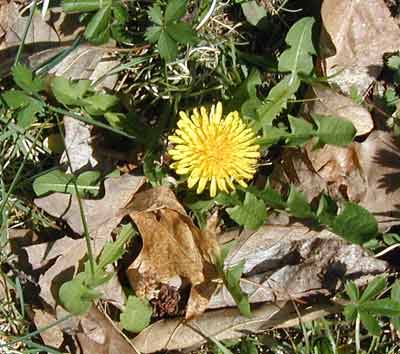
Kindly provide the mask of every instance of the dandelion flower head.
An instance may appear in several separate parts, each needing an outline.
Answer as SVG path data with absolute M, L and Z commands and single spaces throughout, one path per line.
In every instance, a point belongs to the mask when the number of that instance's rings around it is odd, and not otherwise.
M 209 114 L 204 107 L 194 109 L 190 117 L 184 112 L 179 113 L 180 117 L 175 132 L 167 139 L 175 146 L 167 152 L 174 161 L 170 166 L 179 174 L 188 176 L 187 182 L 189 189 L 197 185 L 197 193 L 201 193 L 208 187 L 211 197 L 215 196 L 218 190 L 228 192 L 235 189 L 235 183 L 247 188 L 247 181 L 252 179 L 256 171 L 257 160 L 260 155 L 260 146 L 255 142 L 257 138 L 253 130 L 244 123 L 237 111 L 231 112 L 224 118 L 222 105 L 220 101 L 216 106 L 212 106 Z

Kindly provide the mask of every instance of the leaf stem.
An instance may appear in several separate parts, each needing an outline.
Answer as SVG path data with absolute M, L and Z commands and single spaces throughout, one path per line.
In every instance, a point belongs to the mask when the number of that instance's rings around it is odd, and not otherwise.
M 357 314 L 355 326 L 355 338 L 356 354 L 360 353 L 360 315 L 358 311 Z

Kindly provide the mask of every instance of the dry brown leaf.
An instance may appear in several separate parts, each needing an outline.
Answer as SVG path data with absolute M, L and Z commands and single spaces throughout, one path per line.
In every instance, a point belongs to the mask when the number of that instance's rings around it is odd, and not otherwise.
M 248 294 L 250 303 L 270 301 L 281 301 L 299 298 L 316 293 L 332 294 L 336 292 L 346 280 L 351 279 L 361 285 L 372 275 L 385 272 L 388 268 L 388 263 L 372 257 L 358 245 L 351 244 L 327 230 L 315 231 L 303 226 L 291 226 L 264 226 L 254 233 L 242 232 L 236 246 L 232 249 L 225 262 L 225 267 L 228 268 L 244 261 L 244 277 L 241 282 L 242 290 Z M 235 306 L 235 302 L 224 286 L 213 296 L 208 307 L 213 308 Z
M 137 225 L 143 240 L 143 247 L 139 255 L 127 271 L 129 279 L 137 294 L 151 299 L 155 296 L 157 288 L 162 284 L 167 284 L 172 279 L 178 276 L 190 282 L 193 287 L 202 284 L 202 286 L 193 290 L 188 316 L 199 315 L 206 307 L 207 297 L 210 293 L 200 290 L 211 289 L 205 285 L 214 276 L 212 263 L 218 251 L 218 246 L 214 232 L 210 226 L 205 232 L 201 232 L 187 215 L 184 209 L 177 200 L 174 194 L 167 187 L 159 187 L 137 194 L 127 209 L 131 217 Z
M 314 85 L 310 90 L 307 98 L 315 98 L 315 100 L 310 100 L 303 105 L 303 109 L 305 113 L 310 115 L 315 114 L 326 115 L 330 115 L 338 117 L 342 117 L 352 122 L 355 127 L 357 132 L 356 135 L 358 136 L 366 134 L 372 131 L 374 124 L 371 115 L 367 109 L 353 101 L 352 99 L 334 91 L 333 89 L 319 85 Z
M 85 215 L 95 254 L 98 254 L 114 229 L 125 215 L 121 209 L 126 206 L 136 192 L 144 184 L 144 178 L 140 176 L 125 176 L 109 178 L 105 181 L 105 196 L 98 200 L 82 200 Z M 35 245 L 28 249 L 28 254 L 34 255 L 32 261 L 40 266 L 52 258 L 58 257 L 54 263 L 38 281 L 41 288 L 40 295 L 47 304 L 55 308 L 59 285 L 70 279 L 78 268 L 80 262 L 86 254 L 86 244 L 84 239 L 75 240 L 71 239 L 62 239 L 55 242 L 53 248 L 41 245 Z M 36 199 L 35 204 L 43 209 L 51 215 L 65 219 L 73 230 L 79 234 L 83 234 L 83 227 L 76 196 L 59 193 L 54 193 L 46 197 Z M 113 300 L 120 303 L 121 296 Z M 114 288 L 117 295 L 122 292 Z M 45 253 L 47 258 L 42 259 Z M 108 298 L 112 297 L 110 292 Z
M 83 354 L 139 354 L 130 343 L 123 337 L 121 333 L 101 311 L 94 307 L 93 306 L 89 313 L 85 317 L 81 319 L 81 326 L 83 330 L 83 333 L 78 333 L 77 335 Z
M 271 328 L 278 327 L 286 327 L 295 325 L 299 323 L 298 316 L 295 308 L 289 303 L 279 302 L 275 304 L 263 304 L 252 312 L 252 318 L 242 317 L 237 309 L 226 309 L 207 312 L 202 316 L 196 320 L 186 321 L 182 319 L 162 320 L 155 323 L 140 333 L 132 342 L 136 349 L 142 353 L 151 353 L 163 350 L 167 351 L 172 350 L 193 349 L 205 343 L 209 337 L 219 341 L 246 336 L 253 333 L 259 333 Z M 302 318 L 302 323 L 322 317 L 328 314 L 340 311 L 341 307 L 337 305 L 327 304 L 321 304 L 303 309 L 298 305 Z
M 335 198 L 344 198 L 357 203 L 366 208 L 377 218 L 380 231 L 384 232 L 393 225 L 400 224 L 400 185 L 399 181 L 400 171 L 400 147 L 393 134 L 383 131 L 373 131 L 363 143 L 355 142 L 346 147 L 325 146 L 317 150 L 312 149 L 312 145 L 307 145 L 305 153 L 298 151 L 294 154 L 290 149 L 284 156 L 284 162 L 279 169 L 283 167 L 284 173 L 277 173 L 276 180 L 285 176 L 288 181 L 295 184 L 304 191 L 310 200 L 323 191 L 327 192 Z M 318 183 L 310 183 L 311 180 L 318 181 Z
M 64 340 L 64 336 L 61 330 L 58 326 L 54 326 L 43 332 L 42 331 L 40 335 L 45 345 L 52 347 L 59 348 L 61 344 L 62 344 Z M 37 328 L 43 328 L 48 326 L 55 322 L 56 320 L 55 316 L 51 314 L 40 309 L 33 309 L 34 315 L 33 319 L 35 324 Z
M 321 14 L 323 29 L 321 39 L 321 47 L 326 48 L 331 47 L 331 41 L 336 49 L 336 54 L 326 59 L 327 76 L 341 88 L 343 92 L 349 93 L 351 87 L 355 86 L 360 92 L 365 92 L 371 83 L 377 78 L 381 71 L 383 63 L 382 57 L 384 53 L 400 50 L 400 29 L 391 16 L 384 0 L 355 1 L 351 0 L 324 0 L 321 9 Z

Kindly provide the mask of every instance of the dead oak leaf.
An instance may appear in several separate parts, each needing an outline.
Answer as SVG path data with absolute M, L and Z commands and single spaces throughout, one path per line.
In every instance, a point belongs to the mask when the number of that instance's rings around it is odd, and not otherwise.
M 331 48 L 333 43 L 336 53 L 326 59 L 327 76 L 340 87 L 342 91 L 349 93 L 353 85 L 361 92 L 365 92 L 369 86 L 379 75 L 382 69 L 384 53 L 397 51 L 400 46 L 400 30 L 395 21 L 391 16 L 384 0 L 355 1 L 351 0 L 324 0 L 321 9 L 322 28 L 320 46 L 324 49 Z
M 159 187 L 137 194 L 128 208 L 132 220 L 136 223 L 143 240 L 143 247 L 140 254 L 128 269 L 128 277 L 137 294 L 152 299 L 158 287 L 162 284 L 167 284 L 172 279 L 178 276 L 192 283 L 192 289 L 201 284 L 208 283 L 214 270 L 213 263 L 219 249 L 215 234 L 210 228 L 203 232 L 196 227 L 176 198 L 172 191 L 165 187 Z M 200 296 L 194 291 L 193 296 L 189 302 L 191 306 L 187 316 L 195 316 L 205 310 L 204 302 L 208 303 L 207 299 Z M 197 301 L 203 301 L 202 306 Z

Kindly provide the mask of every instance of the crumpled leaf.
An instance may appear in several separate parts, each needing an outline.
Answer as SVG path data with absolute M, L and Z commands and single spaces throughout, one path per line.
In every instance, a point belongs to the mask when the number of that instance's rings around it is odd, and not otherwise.
M 326 73 L 330 80 L 338 85 L 344 92 L 349 93 L 352 86 L 357 87 L 359 91 L 365 92 L 369 86 L 380 74 L 383 64 L 382 53 L 397 51 L 400 47 L 400 30 L 397 24 L 390 14 L 384 0 L 357 1 L 349 0 L 324 0 L 321 9 L 321 15 L 323 28 L 320 44 L 326 55 Z
M 140 254 L 127 270 L 129 280 L 139 296 L 145 296 L 149 299 L 153 299 L 156 290 L 162 283 L 166 284 L 176 276 L 186 279 L 194 286 L 204 283 L 209 273 L 218 250 L 218 246 L 214 232 L 203 232 L 195 226 L 175 197 L 172 191 L 165 187 L 158 187 L 137 194 L 127 208 L 130 216 L 136 224 L 143 239 L 143 247 Z
M 342 117 L 352 122 L 357 131 L 357 136 L 363 135 L 368 133 L 373 129 L 374 125 L 371 115 L 367 109 L 353 101 L 352 99 L 339 93 L 328 87 L 317 85 L 313 85 L 307 97 L 311 99 L 303 104 L 303 111 L 309 115 L 324 115 Z M 316 98 L 316 100 L 312 100 L 311 98 Z
M 81 200 L 84 210 L 94 252 L 98 254 L 114 229 L 125 215 L 121 210 L 131 199 L 144 182 L 144 177 L 124 175 L 120 177 L 108 178 L 105 182 L 105 196 L 98 200 Z M 48 252 L 48 245 L 35 245 L 27 248 L 27 252 L 41 254 L 35 250 L 39 247 L 42 251 L 46 248 L 46 262 L 57 257 L 55 262 L 38 281 L 41 288 L 40 296 L 51 306 L 55 307 L 59 286 L 71 278 L 79 262 L 86 254 L 86 245 L 84 239 L 74 240 L 65 238 L 55 242 L 54 251 Z M 76 233 L 80 234 L 84 231 L 78 205 L 77 197 L 60 193 L 54 193 L 46 197 L 35 199 L 35 204 L 53 216 L 63 218 Z M 114 281 L 113 286 L 117 285 Z M 34 263 L 42 263 L 44 261 Z M 121 289 L 117 286 L 116 289 Z
M 93 306 L 91 310 L 84 318 L 81 319 L 81 325 L 83 332 L 77 334 L 78 340 L 84 354 L 138 354 L 134 347 L 122 335 L 112 323 L 100 310 Z
M 291 226 L 265 226 L 255 232 L 244 232 L 240 235 L 238 243 L 233 247 L 225 261 L 225 269 L 227 269 L 244 261 L 244 269 L 241 284 L 242 290 L 249 295 L 250 303 L 269 301 L 281 301 L 299 298 L 316 293 L 328 294 L 337 291 L 343 281 L 349 279 L 362 283 L 371 275 L 385 272 L 388 268 L 388 263 L 369 256 L 360 246 L 351 244 L 327 230 L 315 231 L 303 226 L 293 225 Z M 211 299 L 208 307 L 212 308 L 234 306 L 235 302 L 226 288 L 222 287 Z
M 346 147 L 325 146 L 317 150 L 312 149 L 312 145 L 308 143 L 304 152 L 289 150 L 284 154 L 283 163 L 277 170 L 283 167 L 283 173 L 276 172 L 275 180 L 285 175 L 289 182 L 294 184 L 305 193 L 310 201 L 324 191 L 334 198 L 347 199 L 362 206 L 370 211 L 378 221 L 379 230 L 383 232 L 394 225 L 400 224 L 399 202 L 400 198 L 400 146 L 393 134 L 378 130 L 372 132 L 364 142 L 360 143 L 355 142 Z
M 163 350 L 167 351 L 198 347 L 206 342 L 208 337 L 219 341 L 246 336 L 252 333 L 258 333 L 274 327 L 285 328 L 295 326 L 299 324 L 299 316 L 295 309 L 291 303 L 278 302 L 275 304 L 263 304 L 252 312 L 252 317 L 248 318 L 240 315 L 237 309 L 226 309 L 207 312 L 199 318 L 191 321 L 184 321 L 181 319 L 161 320 L 148 327 L 132 340 L 132 343 L 139 352 L 144 353 L 151 353 Z M 301 309 L 300 304 L 297 307 L 301 314 L 301 319 L 302 323 L 319 318 L 331 313 L 340 311 L 340 306 L 331 305 L 322 305 L 312 306 L 307 309 Z

